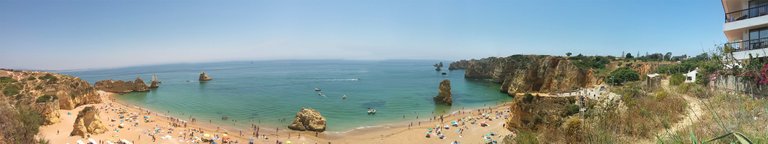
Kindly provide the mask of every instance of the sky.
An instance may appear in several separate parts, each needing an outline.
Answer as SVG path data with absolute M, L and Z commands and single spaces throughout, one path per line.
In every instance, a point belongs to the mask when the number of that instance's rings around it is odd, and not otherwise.
M 187 0 L 61 0 L 49 1 L 20 0 L 0 0 L 0 68 L 59 70 L 90 69 L 177 63 L 195 63 L 224 61 L 322 59 L 372 60 L 413 59 L 453 60 L 527 54 L 563 55 L 567 52 L 588 55 L 619 55 L 623 52 L 642 53 L 671 52 L 675 55 L 701 53 L 727 41 L 723 33 L 724 13 L 720 1 L 714 0 L 471 0 L 273 0 L 266 1 L 256 0 L 207 1 Z

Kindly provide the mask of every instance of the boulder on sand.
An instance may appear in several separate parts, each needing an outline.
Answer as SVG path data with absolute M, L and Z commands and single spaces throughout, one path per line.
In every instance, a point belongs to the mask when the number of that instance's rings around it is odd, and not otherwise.
M 288 126 L 289 129 L 302 131 L 309 130 L 307 131 L 312 131 L 323 132 L 326 128 L 326 120 L 317 110 L 309 108 L 301 108 L 299 112 L 297 112 L 296 116 L 292 124 Z
M 450 80 L 444 80 L 440 83 L 439 88 L 439 90 L 438 95 L 433 98 L 436 103 L 440 103 L 450 105 L 452 105 L 451 90 L 450 84 Z
M 70 135 L 71 136 L 80 136 L 84 137 L 89 134 L 100 134 L 105 132 L 107 128 L 103 125 L 99 119 L 99 117 L 98 113 L 99 113 L 98 109 L 92 106 L 87 106 L 89 107 L 86 107 L 82 110 L 78 114 L 74 124 L 74 128 Z

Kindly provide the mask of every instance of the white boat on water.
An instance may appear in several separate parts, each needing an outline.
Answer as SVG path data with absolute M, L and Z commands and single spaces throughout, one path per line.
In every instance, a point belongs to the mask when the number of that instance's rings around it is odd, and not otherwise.
M 370 115 L 374 115 L 376 112 L 376 110 L 374 109 L 370 109 L 370 107 L 367 113 Z

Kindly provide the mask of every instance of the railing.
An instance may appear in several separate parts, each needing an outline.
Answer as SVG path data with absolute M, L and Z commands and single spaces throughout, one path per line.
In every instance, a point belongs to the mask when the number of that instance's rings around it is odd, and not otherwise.
M 741 51 L 757 49 L 768 48 L 768 38 L 763 38 L 759 39 L 756 39 L 739 41 L 727 43 L 724 45 L 729 46 L 733 49 L 734 52 Z
M 730 22 L 742 20 L 761 16 L 766 15 L 768 15 L 768 4 L 762 4 L 760 5 L 751 7 L 747 9 L 740 10 L 731 12 L 725 14 L 725 23 Z

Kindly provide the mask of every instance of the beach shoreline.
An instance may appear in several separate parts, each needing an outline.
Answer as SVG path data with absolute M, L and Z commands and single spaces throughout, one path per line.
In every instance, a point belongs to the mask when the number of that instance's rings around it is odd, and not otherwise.
M 501 140 L 501 137 L 511 133 L 502 126 L 508 116 L 508 102 L 476 109 L 455 110 L 446 114 L 442 122 L 431 117 L 425 118 L 405 120 L 397 122 L 360 127 L 344 131 L 329 131 L 318 133 L 307 131 L 295 131 L 284 128 L 266 126 L 244 127 L 217 124 L 200 121 L 193 122 L 188 118 L 176 118 L 169 114 L 141 107 L 117 100 L 118 94 L 99 91 L 103 103 L 80 106 L 73 110 L 59 110 L 62 115 L 62 121 L 54 124 L 41 127 L 38 137 L 48 139 L 55 143 L 74 143 L 78 140 L 85 141 L 89 138 L 82 138 L 78 136 L 67 136 L 71 130 L 76 116 L 80 109 L 87 106 L 94 106 L 100 109 L 100 117 L 103 124 L 107 126 L 108 131 L 102 134 L 91 135 L 90 138 L 101 141 L 123 139 L 139 143 L 153 143 L 151 136 L 151 129 L 159 129 L 163 130 L 160 135 L 169 139 L 155 138 L 155 141 L 160 141 L 164 143 L 189 143 L 191 138 L 204 133 L 212 135 L 225 135 L 230 140 L 245 143 L 257 132 L 259 136 L 255 137 L 255 143 L 291 142 L 296 143 L 380 143 L 384 142 L 415 143 L 449 143 L 455 141 L 463 143 L 478 143 L 483 136 L 489 133 L 495 133 L 494 140 Z M 467 129 L 460 132 L 445 132 L 446 139 L 439 139 L 436 135 L 429 138 L 425 138 L 426 129 L 433 128 L 438 125 L 442 126 L 451 121 L 460 121 L 469 117 L 475 117 L 494 114 L 496 119 L 485 127 L 481 127 L 477 124 L 467 125 L 460 125 Z M 118 123 L 114 119 L 119 116 L 114 110 L 135 114 L 145 114 L 153 116 L 152 122 L 146 123 L 138 122 L 135 127 L 117 128 Z M 194 132 L 199 132 L 194 136 L 186 136 Z

